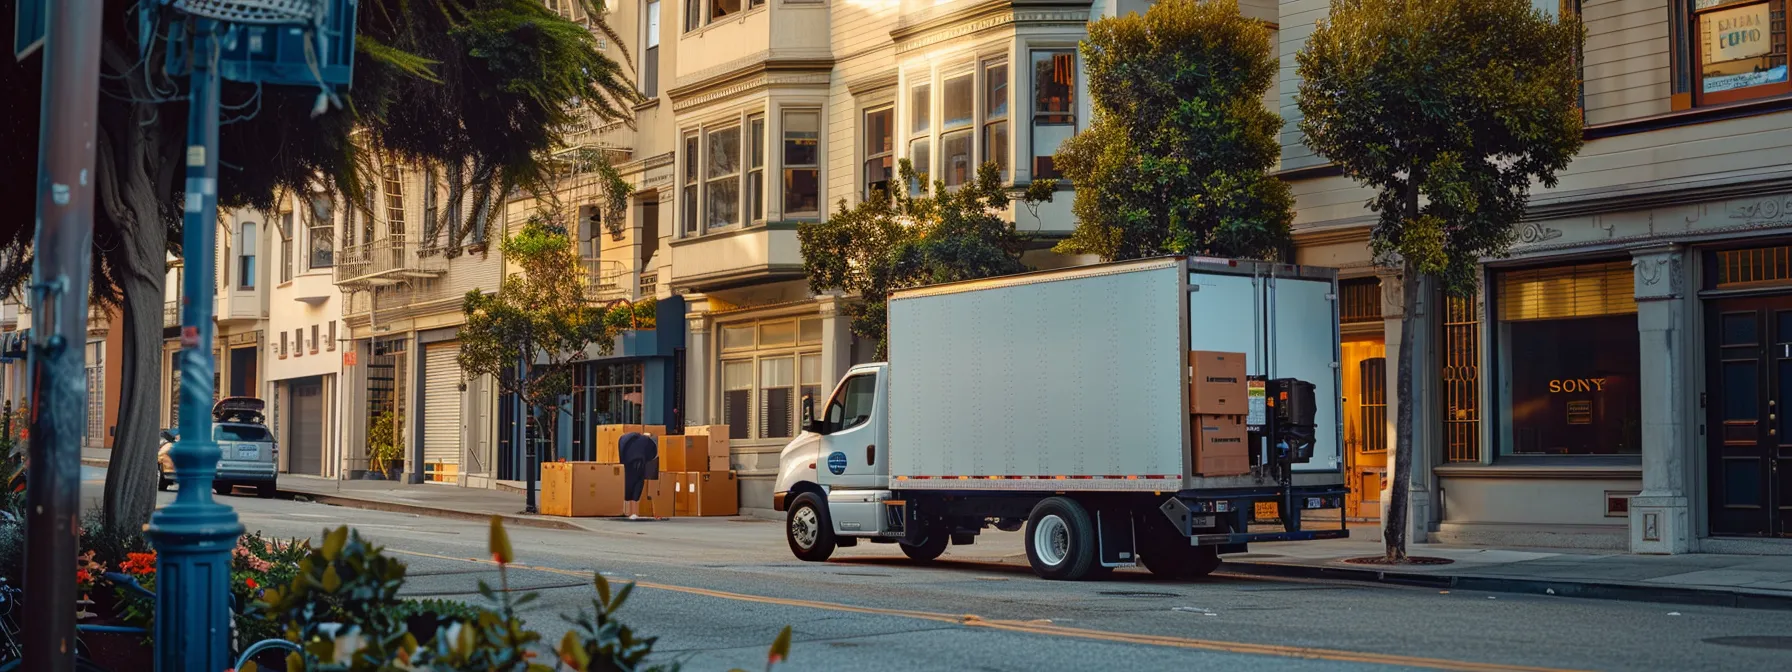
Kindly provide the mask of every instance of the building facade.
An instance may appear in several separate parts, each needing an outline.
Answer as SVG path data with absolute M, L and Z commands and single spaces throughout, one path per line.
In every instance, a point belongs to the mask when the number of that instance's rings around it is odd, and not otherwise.
M 326 191 L 316 188 L 309 193 L 284 195 L 269 227 L 271 254 L 268 327 L 264 361 L 269 422 L 282 449 L 279 468 L 286 473 L 335 478 L 343 476 L 345 447 L 351 445 L 340 416 L 345 411 L 342 374 L 348 336 L 341 320 L 342 297 L 335 285 L 336 238 L 348 204 Z
M 1786 236 L 1792 232 L 1792 89 L 1787 85 L 1785 14 L 1777 2 L 1589 1 L 1539 5 L 1540 10 L 1580 12 L 1588 32 L 1581 55 L 1587 144 L 1554 188 L 1537 190 L 1511 255 L 1488 261 L 1476 296 L 1458 299 L 1407 283 L 1372 264 L 1366 249 L 1369 194 L 1302 145 L 1292 93 L 1299 85 L 1292 59 L 1326 4 L 1281 3 L 1283 174 L 1296 188 L 1298 261 L 1344 268 L 1348 283 L 1380 290 L 1381 355 L 1392 356 L 1404 338 L 1414 339 L 1422 365 L 1414 401 L 1421 424 L 1412 474 L 1413 538 L 1458 543 L 1592 547 L 1644 553 L 1719 552 L 1792 553 L 1792 468 L 1780 441 L 1781 361 L 1792 330 L 1792 270 Z M 1716 45 L 1712 27 L 1740 18 L 1759 23 L 1767 40 L 1742 51 Z M 1420 291 L 1416 333 L 1402 333 L 1399 312 L 1405 291 Z

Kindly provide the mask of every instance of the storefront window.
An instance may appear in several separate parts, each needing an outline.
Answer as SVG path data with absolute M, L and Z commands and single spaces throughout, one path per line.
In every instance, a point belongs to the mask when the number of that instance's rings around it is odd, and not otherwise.
M 1639 344 L 1631 267 L 1626 261 L 1507 272 L 1498 275 L 1499 347 L 1497 355 L 1502 381 L 1503 453 L 1510 455 L 1635 455 L 1640 453 Z

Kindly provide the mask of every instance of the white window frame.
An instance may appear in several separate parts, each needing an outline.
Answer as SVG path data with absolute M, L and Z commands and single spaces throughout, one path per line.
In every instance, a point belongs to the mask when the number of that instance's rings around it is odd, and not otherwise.
M 783 219 L 818 220 L 826 210 L 822 180 L 822 164 L 826 161 L 823 152 L 826 121 L 822 109 L 818 107 L 794 105 L 781 107 L 779 111 L 778 151 L 776 155 L 779 165 L 779 213 Z M 789 157 L 787 143 L 791 140 L 787 124 L 791 115 L 814 115 L 815 120 L 814 157 L 813 163 L 796 165 L 785 163 Z M 809 170 L 814 172 L 815 209 L 797 212 L 789 210 L 792 185 L 792 170 Z
M 679 238 L 699 237 L 712 232 L 734 230 L 763 224 L 768 216 L 769 206 L 753 212 L 750 176 L 759 170 L 766 194 L 772 193 L 773 185 L 764 182 L 763 175 L 773 173 L 772 158 L 766 140 L 771 134 L 770 117 L 761 106 L 725 115 L 680 130 L 677 161 L 679 193 L 677 218 Z M 739 160 L 734 173 L 711 179 L 708 174 L 710 154 L 710 138 L 713 133 L 733 129 L 739 130 Z M 737 181 L 737 221 L 723 225 L 710 226 L 708 205 L 710 184 L 731 177 Z M 766 130 L 758 139 L 760 155 L 766 159 L 759 168 L 752 168 L 753 127 L 756 121 Z M 696 141 L 696 155 L 692 157 L 692 138 Z
M 665 0 L 644 0 L 642 11 L 643 34 L 641 43 L 644 45 L 638 78 L 641 92 L 649 99 L 657 98 L 659 93 L 658 79 L 661 33 Z
M 766 0 L 729 0 L 738 6 L 733 11 L 720 15 L 716 14 L 718 0 L 684 0 L 682 7 L 685 14 L 682 18 L 683 32 L 687 34 L 696 32 L 710 25 L 736 20 L 754 11 L 763 9 L 766 5 Z
M 237 239 L 237 252 L 238 262 L 236 272 L 236 288 L 241 291 L 254 291 L 257 287 L 257 273 L 256 254 L 259 241 L 258 223 L 251 221 L 241 221 L 239 225 Z
M 888 193 L 896 180 L 896 162 L 898 129 L 897 124 L 897 111 L 894 102 L 880 102 L 860 110 L 857 134 L 860 147 L 859 190 L 861 199 L 870 199 L 872 192 L 872 163 L 880 160 L 888 161 L 890 165 L 885 170 L 884 190 Z M 875 114 L 889 114 L 889 119 L 886 130 L 886 148 L 875 148 L 872 143 L 870 117 Z
M 1058 179 L 1062 172 L 1053 167 L 1059 175 L 1040 176 L 1039 171 L 1039 130 L 1041 126 L 1054 127 L 1069 126 L 1070 135 L 1074 136 L 1080 125 L 1080 111 L 1087 93 L 1084 86 L 1084 67 L 1074 45 L 1032 44 L 1025 49 L 1026 61 L 1026 97 L 1029 128 L 1027 153 L 1028 161 L 1027 168 L 1029 176 L 1033 179 L 1049 178 Z M 1064 113 L 1049 113 L 1038 110 L 1038 87 L 1037 70 L 1034 64 L 1036 55 L 1066 53 L 1071 56 L 1074 70 L 1070 109 Z M 1068 123 L 1040 121 L 1041 117 L 1062 117 L 1069 118 Z
M 805 381 L 802 366 L 807 357 L 821 358 L 825 332 L 818 328 L 816 340 L 803 340 L 803 325 L 813 320 L 818 326 L 823 318 L 810 314 L 726 323 L 718 325 L 714 334 L 717 353 L 715 360 L 715 380 L 717 419 L 722 420 L 722 409 L 726 407 L 725 367 L 732 362 L 749 364 L 748 415 L 744 441 L 774 442 L 787 440 L 801 432 L 801 400 L 805 386 L 820 390 L 819 394 L 827 394 L 829 381 L 819 379 L 826 371 L 825 362 L 816 361 L 817 380 Z M 762 372 L 766 362 L 780 359 L 790 359 L 792 363 L 792 398 L 790 423 L 791 437 L 767 437 L 761 435 L 767 430 L 760 423 L 763 385 Z M 762 346 L 760 340 L 762 329 L 768 325 L 777 326 L 789 325 L 794 331 L 790 344 Z M 724 348 L 722 337 L 723 329 L 748 328 L 753 337 L 750 345 Z M 728 417 L 726 423 L 739 419 Z
M 1007 124 L 1008 144 L 1008 160 L 1001 177 L 1005 183 L 1013 174 L 1012 166 L 1015 71 L 1007 56 L 981 57 L 968 56 L 963 59 L 908 73 L 895 104 L 899 109 L 900 124 L 894 136 L 903 139 L 899 148 L 903 158 L 910 160 L 916 173 L 923 175 L 927 186 L 949 179 L 945 142 L 946 136 L 969 133 L 970 165 L 961 182 L 947 184 L 950 190 L 975 180 L 980 167 L 991 160 L 987 145 L 987 134 L 993 125 Z M 946 82 L 967 76 L 971 78 L 971 115 L 969 121 L 948 128 L 945 113 Z M 1007 109 L 999 116 L 990 115 L 987 97 L 991 69 L 1006 66 L 1008 101 Z M 925 129 L 916 129 L 916 92 L 925 87 L 928 92 L 926 113 L 929 123 Z M 916 161 L 915 150 L 918 145 L 925 145 L 928 155 L 925 162 Z M 865 114 L 878 109 L 868 105 Z

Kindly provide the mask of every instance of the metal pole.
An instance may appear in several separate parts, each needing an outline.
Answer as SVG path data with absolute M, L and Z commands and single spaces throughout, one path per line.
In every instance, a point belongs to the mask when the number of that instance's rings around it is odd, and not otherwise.
M 526 359 L 519 358 L 520 384 L 516 395 L 522 430 L 522 461 L 525 472 L 525 491 L 526 497 L 524 514 L 538 514 L 537 493 L 537 483 L 539 467 L 536 461 L 539 449 L 537 445 L 541 432 L 533 405 L 528 403 L 522 391 L 528 387 L 528 363 Z M 535 435 L 531 436 L 529 430 L 531 425 L 535 425 Z
M 178 491 L 174 501 L 154 514 L 145 532 L 158 552 L 158 595 L 155 617 L 156 671 L 224 670 L 232 666 L 228 649 L 230 626 L 228 610 L 230 555 L 243 528 L 234 509 L 214 501 L 212 491 L 220 450 L 212 434 L 211 401 L 214 390 L 213 323 L 218 164 L 219 74 L 215 63 L 221 26 L 211 20 L 198 20 L 191 43 L 193 47 L 186 169 L 183 246 L 184 268 L 179 438 L 171 451 Z
M 87 409 L 85 352 L 93 209 L 102 4 L 99 0 L 69 0 L 49 4 L 42 70 L 44 94 L 41 103 L 37 215 L 32 292 L 35 325 L 30 351 L 32 382 L 27 505 L 27 535 L 24 585 L 32 591 L 20 620 L 29 632 L 24 641 L 24 669 L 51 672 L 69 672 L 74 666 L 76 592 L 75 561 L 79 539 L 80 452 Z

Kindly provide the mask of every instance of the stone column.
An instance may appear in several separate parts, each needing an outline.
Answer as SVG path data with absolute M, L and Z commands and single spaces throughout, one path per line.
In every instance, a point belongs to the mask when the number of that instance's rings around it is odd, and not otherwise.
M 1688 553 L 1691 549 L 1691 526 L 1687 479 L 1688 456 L 1694 452 L 1687 435 L 1691 391 L 1687 382 L 1686 363 L 1697 355 L 1688 349 L 1689 338 L 1682 249 L 1672 245 L 1633 252 L 1634 284 L 1640 345 L 1640 378 L 1642 443 L 1643 489 L 1630 503 L 1630 550 L 1634 553 L 1659 554 Z
M 835 293 L 828 293 L 817 297 L 822 321 L 822 398 L 815 400 L 818 415 L 834 387 L 851 365 L 851 355 L 852 335 L 850 329 L 850 318 L 843 314 L 842 297 Z
M 1429 296 L 1422 293 L 1419 300 L 1415 339 L 1416 352 L 1413 370 L 1413 412 L 1416 426 L 1413 441 L 1413 466 L 1410 476 L 1408 527 L 1406 533 L 1407 543 L 1423 543 L 1427 541 L 1434 510 L 1431 466 L 1436 463 L 1436 385 L 1432 383 L 1434 376 L 1432 339 L 1426 337 L 1431 323 L 1427 314 L 1431 301 Z M 1404 326 L 1404 293 L 1408 288 L 1400 273 L 1391 272 L 1379 275 L 1383 298 L 1385 353 L 1387 359 L 1388 451 L 1387 477 L 1383 482 L 1381 520 L 1386 521 L 1397 464 L 1395 445 L 1400 429 L 1398 424 L 1400 347 L 1407 336 Z M 1425 291 L 1415 287 L 1413 291 Z
M 687 302 L 686 327 L 685 400 L 684 419 L 687 425 L 704 425 L 717 424 L 709 409 L 711 368 L 711 340 L 709 336 L 708 301 L 703 295 L 692 293 L 685 296 Z

